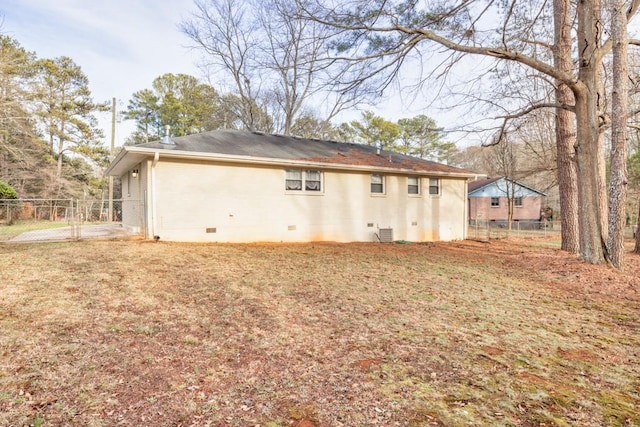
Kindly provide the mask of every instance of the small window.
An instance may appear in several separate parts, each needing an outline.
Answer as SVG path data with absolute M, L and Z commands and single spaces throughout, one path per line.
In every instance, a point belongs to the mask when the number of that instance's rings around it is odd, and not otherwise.
M 286 170 L 286 190 L 302 190 L 302 171 L 298 170 Z
M 319 192 L 322 188 L 322 179 L 321 172 L 317 170 L 308 170 L 304 171 L 300 170 L 286 170 L 285 189 L 288 191 L 308 191 Z
M 523 205 L 523 198 L 521 197 L 515 197 L 514 200 L 514 205 L 517 207 L 522 207 Z
M 420 194 L 419 183 L 420 182 L 419 177 L 408 177 L 408 194 Z
M 372 174 L 371 177 L 371 193 L 375 193 L 382 194 L 384 193 L 384 176 L 380 174 Z
M 429 181 L 429 194 L 432 195 L 439 195 L 440 193 L 440 180 L 437 178 L 430 178 Z
M 491 197 L 491 207 L 498 207 L 500 206 L 500 202 L 499 197 Z
M 321 175 L 320 171 L 314 170 L 307 170 L 305 173 L 305 191 L 321 191 Z

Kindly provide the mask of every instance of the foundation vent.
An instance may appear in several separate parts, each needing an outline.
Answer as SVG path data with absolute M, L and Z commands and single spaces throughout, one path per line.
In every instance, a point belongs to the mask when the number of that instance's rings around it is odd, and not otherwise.
M 217 228 L 206 228 L 206 233 L 215 233 L 217 232 Z

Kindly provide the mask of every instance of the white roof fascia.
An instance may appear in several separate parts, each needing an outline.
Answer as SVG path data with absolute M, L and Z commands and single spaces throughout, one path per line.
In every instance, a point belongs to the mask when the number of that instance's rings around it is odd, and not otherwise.
M 146 157 L 153 157 L 157 151 L 161 158 L 168 158 L 213 161 L 217 161 L 227 163 L 244 163 L 248 164 L 299 167 L 313 167 L 321 169 L 345 170 L 389 173 L 402 173 L 407 174 L 462 178 L 470 178 L 477 177 L 478 173 L 464 173 L 429 171 L 418 171 L 410 169 L 361 165 L 353 165 L 338 163 L 317 162 L 301 160 L 247 156 L 230 155 L 218 153 L 211 153 L 193 152 L 177 150 L 160 150 L 152 148 L 131 146 L 125 146 L 118 154 L 107 170 L 107 175 L 111 174 L 118 175 L 125 172 L 118 169 L 117 164 L 121 162 L 127 154 L 140 154 Z

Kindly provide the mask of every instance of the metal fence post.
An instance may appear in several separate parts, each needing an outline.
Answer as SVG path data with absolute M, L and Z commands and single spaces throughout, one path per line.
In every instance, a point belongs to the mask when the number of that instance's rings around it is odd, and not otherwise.
M 74 225 L 73 230 L 74 228 L 74 236 L 77 241 L 81 238 L 81 227 L 82 217 L 80 200 L 79 199 L 75 201 L 75 206 L 76 206 L 74 218 L 75 218 Z M 72 207 L 74 203 L 72 198 L 72 200 Z

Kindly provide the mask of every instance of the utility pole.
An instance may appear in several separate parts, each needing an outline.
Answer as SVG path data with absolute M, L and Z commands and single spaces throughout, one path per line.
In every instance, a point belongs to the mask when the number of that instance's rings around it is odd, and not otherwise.
M 110 154 L 110 161 L 112 161 L 114 154 L 115 139 L 116 117 L 116 99 L 114 96 L 112 99 L 112 118 L 111 131 Z M 113 201 L 114 179 L 113 175 L 108 177 L 109 187 L 109 193 L 108 218 L 107 222 L 113 222 Z

